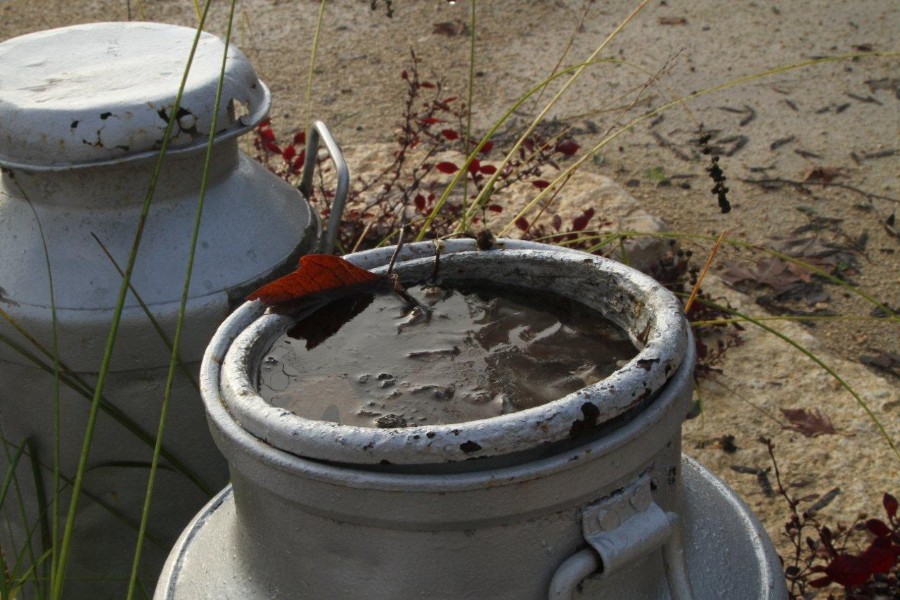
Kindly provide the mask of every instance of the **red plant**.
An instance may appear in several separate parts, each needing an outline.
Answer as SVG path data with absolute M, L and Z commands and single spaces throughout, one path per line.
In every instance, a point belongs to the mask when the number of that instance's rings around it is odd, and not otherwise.
M 801 511 L 800 506 L 816 502 L 820 498 L 816 493 L 799 499 L 790 495 L 783 486 L 774 451 L 774 444 L 768 438 L 759 438 L 767 449 L 774 468 L 778 492 L 788 504 L 790 517 L 784 527 L 794 549 L 793 555 L 783 560 L 791 600 L 807 599 L 815 590 L 834 585 L 844 587 L 844 597 L 852 600 L 874 598 L 898 598 L 896 593 L 900 586 L 900 523 L 897 498 L 888 492 L 883 494 L 882 504 L 886 516 L 885 520 L 873 518 L 858 521 L 849 527 L 839 524 L 833 529 L 818 521 L 815 503 Z M 866 542 L 858 543 L 860 535 L 866 535 Z M 832 594 L 828 595 L 829 600 L 836 597 Z M 850 546 L 856 540 L 855 548 Z
M 449 182 L 448 175 L 456 175 L 465 163 L 465 158 L 481 141 L 466 134 L 467 106 L 456 97 L 445 95 L 441 81 L 428 81 L 420 78 L 418 57 L 412 52 L 412 65 L 399 74 L 407 93 L 390 163 L 379 172 L 367 177 L 359 177 L 353 182 L 339 235 L 338 248 L 343 251 L 371 248 L 406 224 L 414 236 L 434 209 L 439 190 Z M 498 174 L 498 167 L 489 163 L 495 143 L 487 140 L 479 150 L 478 157 L 470 162 L 465 174 L 468 184 L 469 198 L 462 198 L 463 185 L 459 185 L 431 224 L 429 237 L 439 237 L 452 232 L 462 216 L 463 206 L 470 205 L 483 189 L 489 177 L 497 176 L 491 190 L 496 193 L 518 182 L 530 182 L 540 190 L 550 185 L 540 176 L 547 166 L 558 169 L 557 161 L 564 160 L 578 151 L 579 145 L 570 137 L 548 140 L 536 134 L 526 139 L 518 154 Z M 257 158 L 273 172 L 288 181 L 296 183 L 303 168 L 305 135 L 301 130 L 289 143 L 280 144 L 269 123 L 265 122 L 257 128 L 254 143 Z M 330 164 L 320 159 L 317 170 L 317 184 L 311 201 L 316 202 L 321 216 L 328 217 L 335 188 L 327 180 Z M 501 213 L 504 207 L 488 199 L 479 206 L 483 214 L 473 222 L 483 222 L 488 213 Z M 586 212 L 572 230 L 577 231 L 593 215 Z

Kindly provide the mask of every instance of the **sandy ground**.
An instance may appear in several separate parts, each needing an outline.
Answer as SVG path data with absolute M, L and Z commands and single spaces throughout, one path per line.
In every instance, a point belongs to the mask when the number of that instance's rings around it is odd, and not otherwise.
M 895 308 L 900 307 L 899 242 L 885 225 L 900 200 L 900 130 L 898 57 L 870 55 L 781 72 L 695 98 L 618 136 L 587 163 L 582 189 L 600 174 L 616 180 L 648 213 L 662 217 L 674 231 L 715 236 L 727 229 L 731 238 L 773 248 L 803 227 L 820 241 L 851 249 L 856 264 L 847 273 L 869 296 Z M 667 101 L 749 75 L 826 56 L 868 51 L 884 53 L 900 49 L 900 11 L 892 0 L 775 2 L 652 1 L 603 53 L 617 61 L 589 68 L 550 116 L 572 129 L 583 148 L 591 147 L 607 131 Z M 841 490 L 823 513 L 825 520 L 853 520 L 860 511 L 879 512 L 882 491 L 900 492 L 897 460 L 856 400 L 805 357 L 771 335 L 750 331 L 745 345 L 728 353 L 719 378 L 703 386 L 704 414 L 685 426 L 685 450 L 699 458 L 744 495 L 782 549 L 785 506 L 746 471 L 770 467 L 757 435 L 772 436 L 793 494 Z M 465 95 L 469 55 L 469 37 L 436 32 L 435 23 L 457 23 L 442 30 L 461 30 L 469 17 L 469 3 L 395 1 L 393 18 L 387 18 L 383 1 L 373 12 L 367 2 L 336 2 L 326 7 L 313 88 L 312 115 L 327 122 L 350 155 L 364 145 L 389 143 L 401 114 L 404 87 L 399 73 L 410 64 L 410 48 L 421 58 L 421 75 L 442 79 L 446 90 Z M 474 126 L 482 131 L 524 92 L 556 67 L 584 60 L 634 7 L 634 1 L 578 2 L 523 0 L 485 0 L 477 6 Z M 274 93 L 273 121 L 276 131 L 288 133 L 304 124 L 304 95 L 318 3 L 281 0 L 238 0 L 234 37 Z M 896 321 L 832 319 L 810 328 L 794 323 L 773 325 L 814 351 L 852 385 L 896 441 L 900 442 L 900 402 L 896 377 L 888 379 L 858 363 L 863 356 L 900 352 L 900 327 Z M 12 0 L 0 3 L 0 40 L 39 29 L 100 20 L 133 18 L 183 24 L 197 23 L 189 0 L 125 1 Z M 700 121 L 721 145 L 733 212 L 721 215 L 693 143 Z M 809 301 L 802 299 L 792 307 L 867 318 L 873 305 L 830 285 Z M 841 433 L 809 439 L 785 428 L 780 408 L 820 408 Z M 710 288 L 750 314 L 766 314 L 752 299 L 711 280 Z M 761 255 L 724 250 L 712 271 L 717 272 Z M 209 31 L 223 33 L 226 7 L 218 2 L 210 17 Z M 803 183 L 766 190 L 750 180 L 775 179 Z M 540 105 L 527 102 L 513 120 L 521 127 Z M 727 454 L 715 440 L 733 434 L 737 450 Z M 706 245 L 695 248 L 700 256 L 709 253 Z

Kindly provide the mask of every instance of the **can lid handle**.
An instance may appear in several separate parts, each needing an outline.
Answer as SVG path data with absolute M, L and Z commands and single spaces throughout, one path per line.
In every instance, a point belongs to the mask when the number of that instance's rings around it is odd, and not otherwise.
M 320 138 L 324 142 L 328 153 L 335 166 L 338 178 L 337 188 L 332 206 L 327 229 L 320 243 L 318 251 L 324 254 L 331 254 L 334 249 L 349 189 L 349 170 L 338 145 L 325 123 L 316 120 L 307 135 L 307 142 L 305 160 L 300 188 L 301 193 L 309 200 L 312 193 L 312 184 Z

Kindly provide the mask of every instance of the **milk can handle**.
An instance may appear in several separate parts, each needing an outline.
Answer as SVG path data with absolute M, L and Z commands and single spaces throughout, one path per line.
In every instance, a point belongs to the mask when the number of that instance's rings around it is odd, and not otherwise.
M 307 200 L 311 199 L 313 178 L 320 138 L 324 141 L 328 154 L 335 166 L 338 178 L 337 188 L 331 208 L 327 230 L 320 243 L 318 251 L 324 254 L 331 254 L 334 249 L 349 189 L 349 171 L 340 149 L 326 125 L 321 121 L 314 121 L 312 128 L 307 133 L 307 142 L 305 160 L 300 190 Z
M 595 573 L 606 578 L 610 573 L 622 570 L 653 552 L 661 549 L 669 593 L 672 600 L 693 600 L 694 596 L 683 559 L 679 517 L 674 513 L 664 511 L 653 501 L 650 478 L 644 475 L 630 485 L 600 501 L 582 509 L 582 532 L 588 547 L 577 552 L 562 563 L 552 577 L 548 593 L 548 600 L 572 600 L 576 589 L 583 579 Z

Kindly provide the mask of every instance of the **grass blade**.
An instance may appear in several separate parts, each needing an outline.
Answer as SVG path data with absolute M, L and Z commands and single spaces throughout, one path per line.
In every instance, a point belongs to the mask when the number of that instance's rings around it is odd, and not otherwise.
M 151 448 L 155 446 L 156 438 L 146 431 L 117 406 L 101 395 L 100 400 L 100 409 Z M 92 401 L 96 389 L 91 386 L 61 361 L 60 366 L 63 373 L 60 376 L 60 382 L 88 401 Z M 212 498 L 213 492 L 202 480 L 199 476 L 171 451 L 163 447 L 161 454 L 170 464 L 208 496 Z M 0 340 L 22 356 L 46 372 L 53 373 L 53 369 L 39 357 L 22 346 L 4 334 L 0 333 Z M 38 350 L 47 355 L 46 350 L 35 340 Z M 0 316 L 5 316 L 4 312 L 0 308 Z
M 127 596 L 127 600 L 133 600 L 138 584 L 138 573 L 149 517 L 166 418 L 177 367 L 180 363 L 178 351 L 182 335 L 193 270 L 194 262 L 199 236 L 216 135 L 215 128 L 210 131 L 198 198 L 189 252 L 174 337 L 171 347 L 171 358 L 160 412 L 158 428 L 138 534 Z M 221 66 L 212 115 L 219 115 L 225 80 L 225 76 L 235 11 L 235 0 L 231 0 L 226 32 Z
M 183 77 L 179 87 L 164 135 L 150 184 L 141 208 L 140 216 L 115 308 L 104 354 L 98 375 L 85 433 L 64 530 L 59 558 L 51 592 L 51 600 L 61 600 L 80 494 L 89 455 L 101 397 L 109 371 L 119 326 L 144 229 L 155 192 L 156 185 L 161 173 L 164 159 L 171 140 L 176 118 L 192 63 L 196 52 L 211 1 L 207 0 L 197 30 L 189 55 Z
M 787 343 L 806 356 L 824 370 L 851 395 L 867 414 L 878 430 L 881 436 L 900 460 L 900 450 L 887 432 L 880 420 L 863 399 L 859 395 L 836 371 L 810 351 L 788 336 L 758 320 L 728 307 L 706 300 L 698 298 L 696 301 L 715 309 L 742 319 L 777 337 Z

